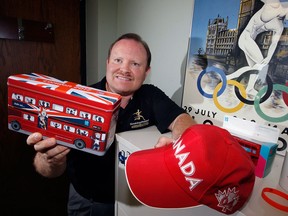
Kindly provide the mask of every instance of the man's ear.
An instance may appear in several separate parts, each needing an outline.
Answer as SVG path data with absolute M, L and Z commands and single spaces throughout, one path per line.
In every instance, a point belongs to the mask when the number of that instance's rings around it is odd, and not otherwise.
M 148 76 L 151 71 L 151 67 L 149 67 L 148 69 L 147 67 L 145 74 L 145 78 Z

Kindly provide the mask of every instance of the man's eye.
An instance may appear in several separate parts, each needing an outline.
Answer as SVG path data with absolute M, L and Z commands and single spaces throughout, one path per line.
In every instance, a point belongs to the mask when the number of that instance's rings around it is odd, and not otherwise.
M 131 64 L 134 66 L 137 67 L 141 66 L 140 65 L 140 64 L 135 62 Z
M 114 62 L 119 63 L 123 62 L 120 60 L 122 59 L 114 59 Z

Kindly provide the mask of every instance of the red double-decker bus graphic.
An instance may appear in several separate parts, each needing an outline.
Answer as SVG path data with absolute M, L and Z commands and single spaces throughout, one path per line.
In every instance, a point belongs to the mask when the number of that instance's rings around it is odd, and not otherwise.
M 121 99 L 120 95 L 96 89 L 66 81 L 62 81 L 42 74 L 33 73 L 31 74 L 20 74 L 8 77 L 8 125 L 9 129 L 26 134 L 30 134 L 33 132 L 41 132 L 46 137 L 55 137 L 58 144 L 64 145 L 69 147 L 102 156 L 107 150 L 113 142 L 115 133 L 118 112 Z

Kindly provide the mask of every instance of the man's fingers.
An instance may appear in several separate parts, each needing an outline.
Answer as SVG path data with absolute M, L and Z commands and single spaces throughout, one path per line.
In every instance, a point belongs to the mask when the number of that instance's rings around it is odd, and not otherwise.
M 42 134 L 37 132 L 35 133 L 33 133 L 29 135 L 26 141 L 28 145 L 32 145 L 38 142 L 42 139 Z
M 163 136 L 159 138 L 157 144 L 156 143 L 155 148 L 157 148 L 165 146 L 171 144 L 173 141 L 173 139 L 168 137 Z
M 55 138 L 51 138 L 43 139 L 43 138 L 42 134 L 37 132 L 38 133 L 34 133 L 28 136 L 27 141 L 26 141 L 28 145 L 33 145 L 34 148 L 36 152 L 42 153 L 43 158 L 44 158 L 47 160 L 51 159 L 55 160 L 60 159 L 64 157 L 68 154 L 70 150 L 69 148 L 64 146 L 58 145 L 56 140 Z
M 52 149 L 48 151 L 47 152 L 46 154 L 48 162 L 59 162 L 64 160 L 65 161 L 66 161 L 66 157 L 69 152 L 70 152 L 70 148 L 69 148 L 62 146 L 57 146 L 57 151 L 53 151 L 51 150 L 56 150 L 56 148 Z M 59 147 L 61 148 L 58 148 Z
M 58 145 L 53 148 L 49 149 L 46 153 L 48 158 L 52 158 L 57 157 L 55 158 L 60 158 L 66 156 L 69 152 L 71 150 L 67 147 L 59 145 Z
M 48 150 L 53 148 L 57 145 L 56 140 L 55 138 L 49 138 L 42 140 L 38 142 L 35 144 L 34 145 L 34 149 L 39 152 L 44 152 L 48 151 Z

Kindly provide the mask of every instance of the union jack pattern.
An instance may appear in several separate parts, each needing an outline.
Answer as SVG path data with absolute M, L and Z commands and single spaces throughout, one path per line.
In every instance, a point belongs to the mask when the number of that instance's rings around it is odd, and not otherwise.
M 68 94 L 83 98 L 100 103 L 108 105 L 113 105 L 119 101 L 120 100 L 120 96 L 104 91 L 85 86 L 67 81 L 63 81 L 52 77 L 36 73 L 32 73 L 30 74 L 20 74 L 13 76 L 10 77 L 10 79 L 18 80 L 19 81 L 44 88 L 63 92 L 63 91 L 67 94 Z

